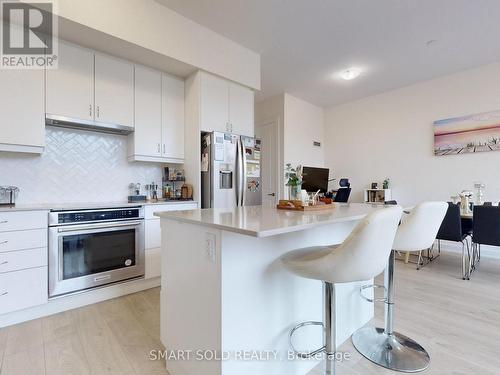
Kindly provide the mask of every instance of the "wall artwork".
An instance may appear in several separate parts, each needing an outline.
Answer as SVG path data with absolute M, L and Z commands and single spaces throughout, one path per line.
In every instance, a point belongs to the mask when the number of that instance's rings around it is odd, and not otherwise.
M 436 156 L 461 154 L 500 150 L 500 111 L 489 112 L 448 119 L 439 120 L 434 122 L 434 153 Z

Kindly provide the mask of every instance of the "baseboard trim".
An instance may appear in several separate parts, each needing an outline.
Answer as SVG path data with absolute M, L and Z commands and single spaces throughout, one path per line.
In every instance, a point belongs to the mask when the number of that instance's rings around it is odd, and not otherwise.
M 142 280 L 135 280 L 89 291 L 54 299 L 45 304 L 38 306 L 5 314 L 0 316 L 0 328 L 47 316 L 61 312 L 77 308 L 115 298 L 160 286 L 161 282 L 160 276 L 152 279 Z

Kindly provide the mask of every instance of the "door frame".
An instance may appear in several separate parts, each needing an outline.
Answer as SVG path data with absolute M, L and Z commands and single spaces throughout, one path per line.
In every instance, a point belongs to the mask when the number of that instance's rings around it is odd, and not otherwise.
M 282 177 L 284 172 L 283 159 L 283 131 L 281 118 L 279 116 L 259 123 L 255 125 L 256 138 L 260 138 L 257 135 L 257 129 L 272 124 L 276 124 L 275 133 L 276 138 L 276 142 L 275 146 L 277 150 L 277 158 L 275 167 L 278 172 L 277 176 L 275 176 L 276 190 L 276 200 L 278 201 L 283 198 L 284 192 L 284 181 Z

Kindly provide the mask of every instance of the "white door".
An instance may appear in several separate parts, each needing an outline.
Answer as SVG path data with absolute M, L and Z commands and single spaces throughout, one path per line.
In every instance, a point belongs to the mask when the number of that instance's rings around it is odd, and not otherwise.
M 234 83 L 229 83 L 229 122 L 232 132 L 236 134 L 254 137 L 254 92 L 250 89 Z
M 95 120 L 101 122 L 123 125 L 133 127 L 134 125 L 134 65 L 120 59 L 95 53 L 95 103 L 96 107 Z
M 90 50 L 61 41 L 59 41 L 59 52 L 58 69 L 46 70 L 46 113 L 50 115 L 55 115 L 67 117 L 74 119 L 93 120 L 94 90 L 94 53 Z
M 170 159 L 179 159 L 181 162 L 184 158 L 184 81 L 170 76 L 166 74 L 162 74 L 162 157 Z
M 162 119 L 162 73 L 145 67 L 136 66 L 135 71 L 135 130 L 132 136 L 134 137 L 134 154 L 153 157 L 161 157 Z
M 274 121 L 260 126 L 256 126 L 256 137 L 261 139 L 261 173 L 262 179 L 261 183 L 262 189 L 262 206 L 275 207 L 278 202 L 280 181 L 281 181 L 279 163 L 279 130 L 278 121 Z
M 0 70 L 0 93 L 1 113 L 2 119 L 0 125 L 0 151 L 13 151 L 41 153 L 45 144 L 44 94 L 44 74 L 42 70 Z
M 229 92 L 228 83 L 226 80 L 204 73 L 201 76 L 201 130 L 209 132 L 217 131 L 224 132 L 230 132 L 228 115 L 229 111 Z

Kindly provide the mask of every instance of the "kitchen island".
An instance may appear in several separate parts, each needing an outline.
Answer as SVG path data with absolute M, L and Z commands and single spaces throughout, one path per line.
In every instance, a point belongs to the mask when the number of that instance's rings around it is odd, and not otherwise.
M 299 322 L 313 320 L 322 321 L 322 282 L 296 277 L 283 269 L 277 258 L 294 249 L 310 246 L 340 244 L 346 238 L 358 221 L 374 210 L 383 209 L 380 205 L 336 203 L 334 209 L 310 212 L 293 212 L 259 206 L 156 213 L 161 218 L 162 240 L 161 339 L 167 350 L 167 368 L 171 375 L 203 375 L 307 374 L 319 361 L 290 358 L 288 335 L 290 329 Z M 373 318 L 373 305 L 359 297 L 359 287 L 367 282 L 336 285 L 336 299 L 337 309 L 336 334 L 339 345 L 349 338 L 352 333 Z M 294 343 L 299 350 L 307 351 L 322 346 L 322 328 L 317 326 L 307 328 L 297 334 Z

